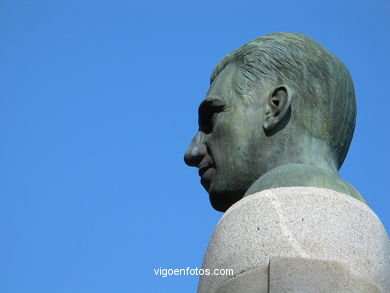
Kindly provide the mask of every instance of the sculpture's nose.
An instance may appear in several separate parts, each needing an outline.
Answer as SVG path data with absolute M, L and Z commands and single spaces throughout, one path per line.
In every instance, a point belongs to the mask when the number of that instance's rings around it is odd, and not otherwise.
M 197 167 L 202 160 L 205 156 L 207 151 L 207 147 L 204 143 L 204 133 L 200 132 L 198 132 L 196 136 L 193 139 L 191 143 L 184 156 L 184 160 L 186 164 L 190 166 Z

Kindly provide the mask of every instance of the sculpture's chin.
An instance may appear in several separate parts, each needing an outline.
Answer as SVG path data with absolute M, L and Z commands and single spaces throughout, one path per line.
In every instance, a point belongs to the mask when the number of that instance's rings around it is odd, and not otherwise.
M 238 191 L 229 191 L 219 192 L 211 190 L 209 192 L 209 199 L 211 204 L 214 209 L 221 212 L 225 212 L 231 206 L 243 197 L 244 192 Z

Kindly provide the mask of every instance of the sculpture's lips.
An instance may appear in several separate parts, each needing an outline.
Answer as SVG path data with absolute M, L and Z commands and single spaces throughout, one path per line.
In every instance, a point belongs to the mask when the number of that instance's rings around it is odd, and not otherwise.
M 198 173 L 201 178 L 205 172 L 211 168 L 212 168 L 212 165 L 206 165 L 208 166 L 200 167 Z
M 210 186 L 214 176 L 215 176 L 215 170 L 213 165 L 207 165 L 203 167 L 200 167 L 199 170 L 199 175 L 201 178 L 201 183 L 204 188 L 205 188 L 207 192 L 209 192 Z

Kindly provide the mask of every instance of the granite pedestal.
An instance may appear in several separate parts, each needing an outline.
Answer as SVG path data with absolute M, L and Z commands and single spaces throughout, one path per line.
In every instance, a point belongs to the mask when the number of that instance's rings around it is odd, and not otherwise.
M 200 279 L 197 293 L 228 293 L 239 292 L 243 293 L 262 292 L 282 293 L 287 292 L 365 292 L 390 292 L 390 246 L 388 236 L 378 217 L 367 205 L 347 195 L 332 190 L 310 187 L 285 187 L 262 191 L 244 198 L 228 209 L 219 222 L 210 241 L 203 263 L 203 268 L 212 272 L 216 269 L 233 269 L 233 275 L 204 275 Z

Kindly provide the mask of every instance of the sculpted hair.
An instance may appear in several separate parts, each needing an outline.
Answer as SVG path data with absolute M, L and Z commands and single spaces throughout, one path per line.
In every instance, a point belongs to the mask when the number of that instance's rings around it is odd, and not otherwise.
M 256 87 L 260 79 L 270 78 L 289 86 L 292 91 L 292 116 L 295 121 L 314 136 L 326 141 L 334 151 L 338 161 L 338 167 L 340 168 L 347 154 L 353 135 L 356 119 L 356 101 L 352 79 L 347 68 L 338 58 L 313 39 L 302 34 L 294 33 L 271 33 L 246 44 L 224 57 L 216 67 L 211 76 L 211 83 L 222 70 L 230 63 L 238 63 L 239 69 L 234 81 L 235 86 L 244 99 L 254 102 Z

